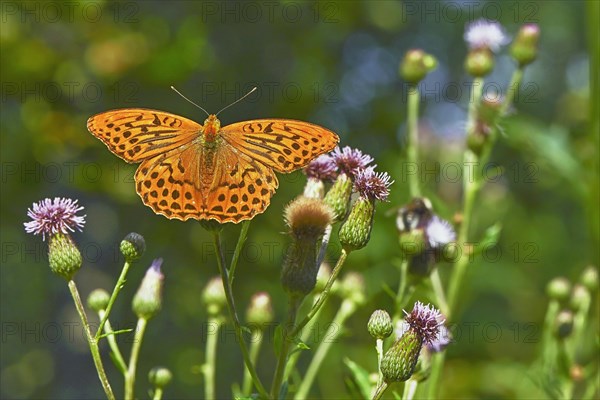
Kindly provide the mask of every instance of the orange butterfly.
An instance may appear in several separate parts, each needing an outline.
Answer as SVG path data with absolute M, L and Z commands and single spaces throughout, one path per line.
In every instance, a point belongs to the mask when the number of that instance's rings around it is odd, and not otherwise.
M 314 158 L 333 149 L 340 140 L 335 133 L 318 125 L 289 119 L 260 119 L 240 122 L 222 127 L 215 114 L 209 114 L 203 125 L 178 115 L 150 109 L 130 108 L 109 111 L 92 116 L 87 121 L 88 130 L 105 143 L 111 152 L 130 163 L 142 162 L 135 173 L 136 189 L 144 204 L 152 208 L 155 213 L 185 221 L 190 218 L 201 220 L 214 219 L 220 223 L 229 222 L 237 223 L 252 218 L 267 208 L 278 184 L 274 171 L 288 173 L 305 166 Z

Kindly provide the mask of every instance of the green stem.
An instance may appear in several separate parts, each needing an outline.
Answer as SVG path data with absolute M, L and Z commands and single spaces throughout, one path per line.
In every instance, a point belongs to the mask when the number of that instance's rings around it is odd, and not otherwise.
M 76 307 L 77 311 L 82 322 L 95 366 L 101 383 L 107 398 L 107 399 L 112 400 L 116 399 L 113 392 L 105 372 L 99 350 L 97 341 L 92 334 L 84 307 L 81 300 L 78 290 L 74 281 L 69 279 L 68 285 Z
M 235 270 L 236 270 L 240 254 L 247 237 L 247 235 L 251 221 L 252 220 L 250 220 L 243 222 L 237 244 L 236 245 L 229 270 L 229 283 L 232 287 L 235 276 Z
M 302 321 L 298 324 L 297 324 L 295 328 L 290 334 L 291 337 L 295 337 L 304 327 L 317 313 L 321 307 L 325 303 L 328 298 L 332 286 L 340 272 L 348 254 L 346 250 L 342 249 L 340 256 L 332 272 L 330 277 L 325 286 L 319 298 L 312 308 Z
M 411 400 L 414 398 L 419 382 L 413 379 L 409 379 L 409 380 L 405 382 L 404 390 L 402 398 L 404 400 Z
M 144 318 L 139 318 L 137 324 L 131 351 L 129 363 L 125 380 L 125 400 L 134 400 L 134 392 L 136 375 L 136 371 L 139 353 L 147 325 L 148 320 Z
M 290 296 L 288 301 L 289 303 L 287 320 L 283 327 L 281 349 L 280 349 L 276 367 L 271 388 L 271 397 L 278 400 L 281 389 L 290 346 L 292 344 L 295 335 L 291 335 L 290 332 L 293 332 L 298 309 L 301 302 L 301 298 Z
M 126 374 L 127 366 L 121 353 L 116 340 L 110 321 L 107 318 L 105 321 L 104 330 L 115 361 L 119 370 L 125 375 Z M 106 314 L 106 310 L 100 310 L 98 313 L 100 320 L 104 319 L 104 315 Z
M 253 333 L 252 337 L 256 337 L 256 341 L 251 341 L 249 351 L 250 359 L 253 365 L 256 365 L 256 363 L 262 344 L 265 333 L 263 330 L 256 329 Z M 245 397 L 249 397 L 253 388 L 252 383 L 252 378 L 248 370 L 245 368 L 244 373 L 242 389 L 242 393 Z
M 107 320 L 112 309 L 114 303 L 119 293 L 124 285 L 126 281 L 126 276 L 130 267 L 130 263 L 126 261 L 116 284 L 114 288 L 105 311 L 104 317 L 101 319 L 100 324 L 95 336 L 95 339 L 98 340 L 103 331 L 103 327 Z
M 420 197 L 421 195 L 419 180 L 420 179 L 418 159 L 418 118 L 420 95 L 418 88 L 415 86 L 410 86 L 408 92 L 407 117 L 408 138 L 407 149 L 407 158 L 410 166 L 415 166 L 414 174 L 409 174 L 409 190 L 411 197 Z
M 383 375 L 381 371 L 381 362 L 384 354 L 383 347 L 383 340 L 381 339 L 377 339 L 376 342 L 376 347 L 378 366 L 378 377 L 379 375 L 377 387 L 378 386 L 380 386 L 383 382 Z
M 156 387 L 155 389 L 154 387 L 153 400 L 161 400 L 162 398 L 163 392 L 162 388 L 160 388 Z
M 399 269 L 400 269 L 400 279 L 399 288 L 396 297 L 396 303 L 395 312 L 393 317 L 393 321 L 396 321 L 403 317 L 402 310 L 414 292 L 415 286 L 411 284 L 408 284 L 408 266 L 409 260 L 406 256 L 401 262 Z
M 220 238 L 220 231 L 213 231 L 213 237 L 217 255 L 217 262 L 224 288 L 227 302 L 227 306 L 229 314 L 234 326 L 235 335 L 240 347 L 245 365 L 248 370 L 257 389 L 261 397 L 268 398 L 269 396 L 261 382 L 253 365 L 250 358 L 244 337 L 243 337 L 241 325 L 237 314 L 231 286 L 229 283 L 228 272 L 226 268 L 225 259 Z
M 210 316 L 208 320 L 208 327 L 216 326 L 216 330 L 207 335 L 206 346 L 205 350 L 206 354 L 206 361 L 202 370 L 204 375 L 205 387 L 205 399 L 215 399 L 215 381 L 216 359 L 216 353 L 219 331 L 223 322 L 222 318 L 218 317 L 214 317 Z
M 373 400 L 377 400 L 381 399 L 381 398 L 388 387 L 388 384 L 385 382 L 383 382 L 379 385 L 378 385 L 373 397 Z
M 518 67 L 513 73 L 508 89 L 506 98 L 502 106 L 500 115 L 502 116 L 506 115 L 515 99 L 519 89 L 522 79 L 524 71 L 522 67 Z
M 321 341 L 308 367 L 305 375 L 295 396 L 295 399 L 303 399 L 307 398 L 310 389 L 326 355 L 343 330 L 344 323 L 354 312 L 356 309 L 356 305 L 354 301 L 348 299 L 343 301 L 341 306 L 334 319 L 328 328 L 323 338 L 326 339 Z

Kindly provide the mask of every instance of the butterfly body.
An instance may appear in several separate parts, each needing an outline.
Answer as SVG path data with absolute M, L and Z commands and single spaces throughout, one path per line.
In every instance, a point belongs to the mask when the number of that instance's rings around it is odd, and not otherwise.
M 235 123 L 222 127 L 216 115 L 209 115 L 202 125 L 181 116 L 156 110 L 134 108 L 109 111 L 90 117 L 87 125 L 90 132 L 104 142 L 111 152 L 130 163 L 141 163 L 135 174 L 136 190 L 143 202 L 157 213 L 172 219 L 213 219 L 219 222 L 238 222 L 252 218 L 265 210 L 278 186 L 278 181 L 274 171 L 287 173 L 305 166 L 314 158 L 333 149 L 340 139 L 335 133 L 320 126 L 301 121 L 282 119 L 261 119 Z

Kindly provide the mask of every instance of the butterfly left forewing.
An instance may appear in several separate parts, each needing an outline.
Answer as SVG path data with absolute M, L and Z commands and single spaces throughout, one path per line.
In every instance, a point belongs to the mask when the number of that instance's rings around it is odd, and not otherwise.
M 283 119 L 258 119 L 231 124 L 221 128 L 220 134 L 229 144 L 241 152 L 279 172 L 290 172 L 305 166 L 314 158 L 333 149 L 339 143 L 339 137 L 333 132 L 321 126 L 302 121 Z
M 139 162 L 165 153 L 190 142 L 201 132 L 202 126 L 195 122 L 184 117 L 169 113 L 150 109 L 133 108 L 108 111 L 89 117 L 87 124 L 88 130 L 95 136 L 104 142 L 111 152 L 128 162 Z

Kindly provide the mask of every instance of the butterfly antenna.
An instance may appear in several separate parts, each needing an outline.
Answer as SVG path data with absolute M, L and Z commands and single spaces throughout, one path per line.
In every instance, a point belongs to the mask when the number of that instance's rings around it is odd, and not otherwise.
M 216 115 L 217 117 L 220 113 L 221 112 L 230 107 L 241 101 L 257 90 L 257 87 L 255 87 L 252 89 L 246 94 L 237 100 L 221 109 L 220 111 L 216 113 Z
M 209 116 L 210 114 L 203 108 L 194 102 L 189 99 L 176 89 L 175 87 L 171 86 L 169 87 L 173 90 L 183 98 L 203 111 Z

